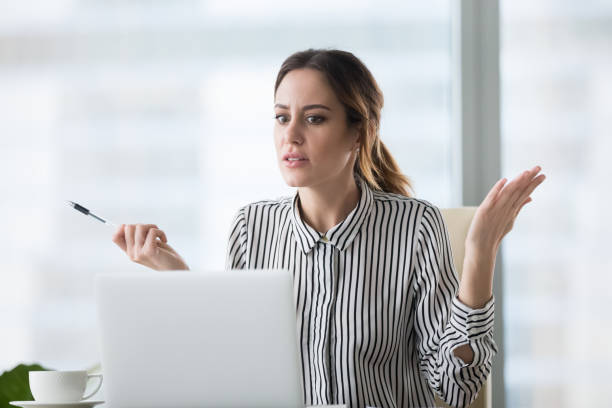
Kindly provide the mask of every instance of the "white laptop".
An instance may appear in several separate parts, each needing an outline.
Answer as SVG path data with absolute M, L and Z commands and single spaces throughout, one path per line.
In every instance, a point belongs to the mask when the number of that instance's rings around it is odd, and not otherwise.
M 105 400 L 111 408 L 164 407 L 303 407 L 302 375 L 299 360 L 292 275 L 285 270 L 242 270 L 206 272 L 157 272 L 102 274 L 97 276 L 95 283 Z

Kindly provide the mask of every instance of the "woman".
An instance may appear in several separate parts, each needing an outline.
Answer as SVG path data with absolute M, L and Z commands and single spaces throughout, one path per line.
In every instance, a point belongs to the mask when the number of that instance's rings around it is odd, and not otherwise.
M 492 357 L 498 351 L 492 338 L 494 303 L 492 288 L 495 257 L 502 238 L 511 230 L 514 220 L 534 189 L 545 179 L 537 166 L 506 185 L 506 179 L 499 180 L 478 208 L 467 236 L 462 282 L 456 278 L 446 228 L 438 208 L 424 200 L 410 197 L 410 181 L 403 175 L 378 135 L 383 96 L 369 70 L 351 53 L 335 50 L 309 50 L 292 54 L 281 66 L 275 85 L 275 116 L 274 139 L 279 166 L 285 182 L 298 190 L 293 197 L 262 201 L 241 207 L 234 219 L 227 249 L 227 268 L 283 268 L 293 272 L 306 405 L 343 403 L 353 407 L 387 407 L 434 406 L 433 391 L 453 406 L 468 406 L 490 373 Z M 112 239 L 135 261 L 157 270 L 189 269 L 184 261 L 167 243 L 166 235 L 154 225 L 122 225 Z

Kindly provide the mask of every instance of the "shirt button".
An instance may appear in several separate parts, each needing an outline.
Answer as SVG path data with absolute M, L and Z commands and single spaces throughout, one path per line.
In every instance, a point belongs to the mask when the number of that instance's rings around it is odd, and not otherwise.
M 326 243 L 330 241 L 328 239 L 324 234 L 321 238 L 322 241 Z

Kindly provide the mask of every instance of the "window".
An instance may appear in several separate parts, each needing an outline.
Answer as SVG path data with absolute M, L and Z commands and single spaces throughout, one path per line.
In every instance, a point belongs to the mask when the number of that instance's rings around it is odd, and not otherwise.
M 612 194 L 609 189 L 612 166 L 610 159 L 612 126 L 610 122 L 612 115 L 612 57 L 610 42 L 612 35 L 612 5 L 604 2 L 531 2 L 502 1 L 501 6 L 502 151 L 503 174 L 513 175 L 535 164 L 541 164 L 547 179 L 533 196 L 534 201 L 524 208 L 514 229 L 505 241 L 504 265 L 506 345 L 506 382 L 509 407 L 546 407 L 607 406 L 612 396 L 607 381 L 612 364 L 612 354 L 609 346 L 612 322 L 609 312 L 610 286 L 612 269 L 608 254 L 612 224 L 608 209 Z
M 0 14 L 1 71 L 0 116 L 3 127 L 0 150 L 1 211 L 3 257 L 0 261 L 0 318 L 2 331 L 0 367 L 5 370 L 22 361 L 37 362 L 55 369 L 84 369 L 99 361 L 93 293 L 94 275 L 103 271 L 147 271 L 131 261 L 111 242 L 112 230 L 70 209 L 64 202 L 70 199 L 117 223 L 157 223 L 192 268 L 222 268 L 231 218 L 240 206 L 255 201 L 294 193 L 283 182 L 276 164 L 272 138 L 274 78 L 281 63 L 292 52 L 311 47 L 334 47 L 353 51 L 370 68 L 387 98 L 382 119 L 382 137 L 405 173 L 414 180 L 417 195 L 440 206 L 450 205 L 450 8 L 447 1 L 433 3 L 320 1 L 298 4 L 290 2 L 198 1 L 88 1 L 10 3 Z

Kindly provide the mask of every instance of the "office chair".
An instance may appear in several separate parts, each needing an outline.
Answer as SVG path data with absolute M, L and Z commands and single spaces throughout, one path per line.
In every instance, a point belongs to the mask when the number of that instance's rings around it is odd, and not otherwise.
M 442 215 L 444 219 L 449 235 L 453 257 L 454 266 L 460 280 L 461 279 L 464 256 L 465 256 L 465 241 L 469 227 L 476 211 L 477 207 L 462 207 L 458 208 L 440 209 Z M 491 379 L 490 375 L 482 386 L 476 399 L 470 406 L 470 408 L 492 408 Z M 436 406 L 443 407 L 450 407 L 443 402 L 436 395 Z

